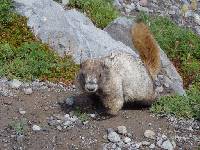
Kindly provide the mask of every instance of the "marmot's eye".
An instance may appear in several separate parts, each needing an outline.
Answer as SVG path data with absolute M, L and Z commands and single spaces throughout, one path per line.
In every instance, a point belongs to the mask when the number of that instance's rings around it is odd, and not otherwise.
M 101 73 L 100 72 L 99 77 L 101 77 Z
M 84 78 L 84 74 L 82 72 L 80 75 L 81 78 Z

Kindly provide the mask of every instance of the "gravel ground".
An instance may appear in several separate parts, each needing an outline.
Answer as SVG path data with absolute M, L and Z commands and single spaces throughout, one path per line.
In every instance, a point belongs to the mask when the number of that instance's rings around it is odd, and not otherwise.
M 96 149 L 115 150 L 121 150 L 150 149 L 198 149 L 198 145 L 200 144 L 200 131 L 199 129 L 200 123 L 192 119 L 191 120 L 177 119 L 172 116 L 156 116 L 149 112 L 148 108 L 136 105 L 128 105 L 123 108 L 117 117 L 112 117 L 105 114 L 96 97 L 90 98 L 84 95 L 80 95 L 73 85 L 69 86 L 65 86 L 62 84 L 55 84 L 48 82 L 43 82 L 37 81 L 30 83 L 23 83 L 17 80 L 8 81 L 6 78 L 0 80 L 1 105 L 0 112 L 0 145 L 1 149 L 6 150 L 14 149 L 18 150 L 30 150 L 41 149 L 50 150 L 83 149 L 92 150 Z
M 198 0 L 164 0 L 166 1 L 160 0 L 140 0 L 142 1 L 136 0 L 115 0 L 114 3 L 119 9 L 123 15 L 128 16 L 135 16 L 141 11 L 148 13 L 153 16 L 168 16 L 180 26 L 187 27 L 191 29 L 195 32 L 200 35 L 200 1 Z M 192 2 L 197 2 L 195 6 L 195 3 Z

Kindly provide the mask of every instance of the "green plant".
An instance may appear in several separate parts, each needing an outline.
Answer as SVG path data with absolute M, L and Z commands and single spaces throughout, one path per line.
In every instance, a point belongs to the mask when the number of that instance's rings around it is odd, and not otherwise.
M 155 113 L 164 114 L 172 114 L 178 117 L 192 118 L 193 117 L 197 119 L 200 119 L 200 89 L 197 87 L 194 86 L 187 90 L 187 96 L 168 96 L 160 98 L 151 108 L 151 111 Z
M 11 0 L 4 0 L 0 2 L 0 12 L 4 12 L 9 16 L 2 16 L 8 18 L 13 17 L 9 20 L 9 24 L 4 18 L 4 23 L 1 24 L 1 20 L 0 23 L 1 27 L 0 28 L 0 76 L 5 76 L 9 78 L 16 78 L 26 80 L 32 80 L 36 78 L 43 80 L 48 80 L 57 82 L 61 81 L 67 83 L 72 82 L 75 76 L 76 71 L 78 70 L 79 66 L 74 63 L 71 56 L 66 56 L 63 58 L 61 58 L 49 48 L 46 44 L 41 44 L 43 43 L 36 38 L 27 25 L 27 18 L 21 16 L 16 13 L 12 12 L 12 4 Z
M 20 47 L 16 48 L 11 46 L 8 44 L 0 44 L 0 75 L 2 76 L 6 76 L 9 78 L 16 78 L 28 80 L 32 80 L 38 78 L 42 80 L 59 81 L 65 82 L 69 82 L 73 80 L 76 72 L 78 70 L 79 66 L 74 64 L 72 58 L 68 57 L 62 58 L 60 57 L 51 50 L 45 45 L 38 42 L 33 42 L 31 43 L 25 43 Z
M 13 131 L 14 129 L 14 132 L 18 135 L 23 135 L 25 131 L 27 128 L 27 121 L 25 119 L 21 119 L 18 121 L 14 121 L 9 124 L 10 127 Z
M 13 17 L 14 13 L 12 11 L 13 5 L 12 0 L 1 0 L 0 3 L 0 28 L 4 25 L 6 25 L 11 22 L 13 21 Z
M 13 17 L 13 21 L 8 24 L 9 25 L 4 25 L 3 28 L 0 28 L 0 44 L 3 43 L 8 43 L 15 47 L 18 47 L 25 42 L 27 42 L 38 41 L 27 25 L 27 18 L 26 18 L 22 16 L 17 15 L 19 14 L 14 14 Z
M 97 27 L 103 28 L 105 27 L 112 21 L 116 18 L 118 17 L 118 12 L 113 6 L 111 2 L 111 0 L 107 1 L 108 0 L 70 0 L 69 2 L 69 6 L 71 7 L 80 9 L 81 11 L 86 13 L 88 16 L 93 22 Z
M 86 113 L 82 113 L 79 107 L 76 107 L 74 111 L 74 115 L 76 116 L 83 122 L 87 121 L 89 117 L 88 116 Z

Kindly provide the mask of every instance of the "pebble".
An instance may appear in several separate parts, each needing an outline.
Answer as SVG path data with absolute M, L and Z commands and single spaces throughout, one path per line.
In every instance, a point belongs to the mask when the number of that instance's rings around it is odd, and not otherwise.
M 64 5 L 68 5 L 69 1 L 70 0 L 62 0 L 62 4 Z
M 67 105 L 72 106 L 74 103 L 74 97 L 68 97 L 65 102 Z
M 124 126 L 119 126 L 117 127 L 117 131 L 119 134 L 123 134 L 123 135 L 127 133 L 127 128 Z
M 108 138 L 107 135 L 103 135 L 103 139 L 107 140 L 106 139 Z
M 155 149 L 155 144 L 154 143 L 150 145 L 149 148 L 151 149 Z
M 124 143 L 130 143 L 131 141 L 132 140 L 128 137 L 126 137 L 123 139 Z
M 41 129 L 41 127 L 37 125 L 33 125 L 32 128 L 33 131 L 40 131 Z
M 91 118 L 95 118 L 96 115 L 94 114 L 90 114 L 90 115 Z
M 161 148 L 165 149 L 166 150 L 173 150 L 174 148 L 172 144 L 169 140 L 167 140 L 163 142 L 161 146 Z
M 194 21 L 199 25 L 200 25 L 200 16 L 199 15 L 195 13 L 193 16 L 194 17 Z
M 62 129 L 62 127 L 60 125 L 56 127 L 60 132 Z
M 200 35 L 200 26 L 196 26 L 195 28 L 198 35 Z
M 22 115 L 24 115 L 26 112 L 24 109 L 20 108 L 19 109 L 19 113 Z
M 151 143 L 147 141 L 142 141 L 142 145 L 145 146 L 149 146 Z
M 160 87 L 156 87 L 155 91 L 159 93 L 162 93 L 164 89 L 163 86 L 158 86 Z
M 144 136 L 147 138 L 151 139 L 155 139 L 155 132 L 154 132 L 151 130 L 147 130 L 144 132 Z
M 22 84 L 22 82 L 16 79 L 12 79 L 14 80 L 10 81 L 10 87 L 14 89 L 18 89 Z
M 29 95 L 33 93 L 33 92 L 32 88 L 26 88 L 23 90 L 26 95 Z
M 24 135 L 17 135 L 16 138 L 17 143 L 22 143 L 24 140 Z
M 116 143 L 120 141 L 121 141 L 121 139 L 119 135 L 115 132 L 114 131 L 109 133 L 108 132 L 108 137 L 107 137 L 110 142 Z

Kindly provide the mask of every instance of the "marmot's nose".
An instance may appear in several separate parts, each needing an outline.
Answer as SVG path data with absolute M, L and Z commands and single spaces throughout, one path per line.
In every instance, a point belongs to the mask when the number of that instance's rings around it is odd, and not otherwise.
M 95 92 L 97 89 L 97 85 L 95 84 L 87 84 L 85 87 L 86 91 L 91 92 Z
M 88 91 L 92 92 L 95 91 L 95 88 L 88 88 L 87 87 Z

